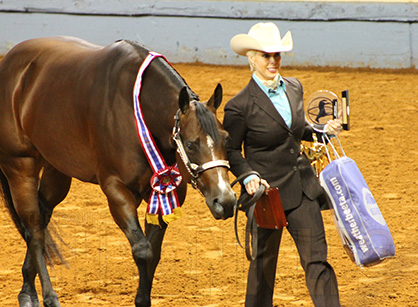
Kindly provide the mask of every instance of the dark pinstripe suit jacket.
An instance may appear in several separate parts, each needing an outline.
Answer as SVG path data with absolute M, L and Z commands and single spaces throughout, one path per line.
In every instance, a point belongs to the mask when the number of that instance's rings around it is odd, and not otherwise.
M 236 177 L 251 170 L 259 172 L 263 178 L 267 180 L 271 186 L 279 188 L 284 209 L 289 210 L 296 207 L 300 204 L 303 191 L 309 199 L 315 199 L 323 195 L 323 191 L 315 174 L 306 156 L 300 154 L 300 148 L 301 140 L 312 140 L 312 128 L 306 123 L 303 102 L 303 89 L 301 83 L 295 78 L 284 78 L 287 96 L 290 103 L 292 115 L 292 123 L 290 129 L 286 124 L 270 100 L 252 78 L 247 86 L 225 105 L 224 128 L 229 132 L 228 147 L 228 158 L 230 162 L 232 171 Z M 242 145 L 244 149 L 244 158 L 242 152 Z

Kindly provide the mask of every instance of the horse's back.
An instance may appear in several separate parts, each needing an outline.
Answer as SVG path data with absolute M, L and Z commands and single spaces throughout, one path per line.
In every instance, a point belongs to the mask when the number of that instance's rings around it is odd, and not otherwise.
M 13 75 L 18 76 L 32 63 L 39 63 L 58 62 L 63 61 L 67 58 L 71 58 L 99 50 L 104 47 L 95 45 L 83 40 L 71 37 L 53 37 L 49 38 L 40 38 L 24 41 L 18 44 L 7 53 L 2 61 L 0 61 L 0 78 L 11 78 Z
M 22 42 L 9 51 L 0 63 L 0 153 L 3 157 L 9 155 L 25 156 L 35 156 L 39 154 L 47 160 L 55 160 L 66 161 L 74 169 L 86 170 L 81 177 L 93 176 L 93 167 L 97 162 L 96 154 L 92 148 L 92 136 L 88 134 L 97 123 L 91 122 L 96 113 L 104 113 L 109 106 L 106 100 L 110 90 L 116 91 L 114 87 L 109 89 L 109 75 L 116 80 L 120 71 L 109 73 L 113 66 L 122 67 L 121 61 L 125 61 L 120 55 L 129 51 L 122 42 L 117 42 L 105 47 L 95 45 L 79 39 L 67 37 L 56 37 L 35 39 Z M 95 129 L 104 129 L 103 126 Z

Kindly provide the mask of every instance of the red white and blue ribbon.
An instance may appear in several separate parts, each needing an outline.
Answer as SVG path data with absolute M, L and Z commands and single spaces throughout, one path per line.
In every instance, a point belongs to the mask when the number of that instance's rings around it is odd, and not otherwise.
M 134 111 L 138 136 L 142 147 L 154 174 L 151 178 L 150 182 L 152 189 L 147 210 L 147 222 L 159 225 L 158 217 L 160 213 L 166 223 L 178 218 L 181 214 L 179 201 L 177 195 L 176 188 L 181 182 L 182 178 L 176 164 L 172 166 L 167 166 L 144 120 L 140 104 L 139 96 L 141 91 L 142 79 L 143 74 L 146 69 L 153 60 L 158 57 L 162 57 L 166 60 L 162 55 L 154 52 L 150 52 L 143 62 L 138 72 L 133 91 Z

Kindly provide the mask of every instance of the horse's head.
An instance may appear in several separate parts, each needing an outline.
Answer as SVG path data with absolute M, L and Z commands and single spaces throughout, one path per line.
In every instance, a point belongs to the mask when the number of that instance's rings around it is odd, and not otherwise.
M 196 100 L 190 101 L 189 91 L 185 86 L 181 91 L 179 97 L 179 110 L 177 114 L 173 137 L 177 145 L 178 160 L 179 168 L 184 178 L 202 193 L 213 215 L 217 219 L 226 219 L 233 216 L 234 208 L 236 201 L 236 197 L 230 186 L 228 174 L 229 166 L 226 155 L 226 132 L 222 127 L 216 116 L 216 110 L 220 105 L 222 98 L 222 87 L 218 85 L 214 93 L 207 103 L 202 103 Z

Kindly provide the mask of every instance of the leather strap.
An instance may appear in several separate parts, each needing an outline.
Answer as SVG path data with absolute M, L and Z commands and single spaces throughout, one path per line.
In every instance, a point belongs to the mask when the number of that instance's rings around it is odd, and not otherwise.
M 261 197 L 265 190 L 265 186 L 261 184 L 260 185 L 255 194 L 251 197 L 246 193 L 242 193 L 237 202 L 235 209 L 235 214 L 234 223 L 235 233 L 236 239 L 239 245 L 243 248 L 239 238 L 237 225 L 238 221 L 238 214 L 239 210 L 246 212 L 247 218 L 245 240 L 245 246 L 246 256 L 248 260 L 255 260 L 257 253 L 258 230 L 256 222 L 254 215 L 255 207 L 258 200 Z M 240 176 L 232 182 L 231 187 L 232 187 L 238 182 L 242 183 L 243 180 L 250 175 L 256 175 L 261 178 L 260 174 L 255 171 L 250 171 Z M 249 243 L 251 238 L 251 244 Z

